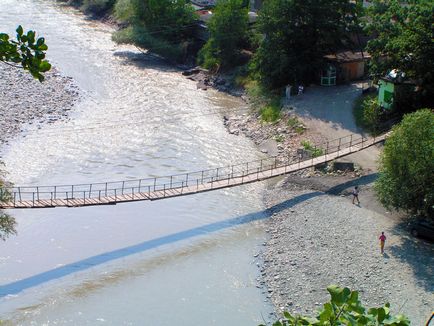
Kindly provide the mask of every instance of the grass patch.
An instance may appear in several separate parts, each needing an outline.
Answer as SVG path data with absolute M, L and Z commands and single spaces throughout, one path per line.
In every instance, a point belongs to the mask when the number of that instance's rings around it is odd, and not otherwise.
M 280 105 L 276 105 L 272 103 L 268 104 L 270 105 L 267 105 L 260 110 L 261 117 L 262 121 L 267 122 L 271 122 L 269 123 L 275 122 L 279 120 L 281 116 L 281 110 Z
M 300 142 L 302 143 L 301 144 L 306 151 L 310 153 L 313 158 L 318 157 L 324 154 L 324 150 L 322 148 L 318 148 L 310 143 L 308 140 L 304 140 Z
M 298 134 L 300 134 L 304 133 L 305 129 L 303 125 L 298 119 L 297 117 L 293 116 L 292 116 L 288 118 L 287 125 L 292 129 Z
M 353 115 L 355 120 L 356 126 L 367 132 L 371 134 L 375 134 L 378 132 L 382 119 L 382 112 L 377 99 L 377 94 L 366 94 L 368 95 L 363 95 L 357 98 L 354 104 L 353 111 Z
M 279 134 L 279 135 L 274 136 L 274 140 L 279 143 L 283 142 L 285 137 L 283 135 Z

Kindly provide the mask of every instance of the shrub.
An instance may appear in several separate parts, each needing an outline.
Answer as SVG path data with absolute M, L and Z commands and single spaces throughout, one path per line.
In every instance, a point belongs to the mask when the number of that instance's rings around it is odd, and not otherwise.
M 281 115 L 281 112 L 280 105 L 270 104 L 262 108 L 260 112 L 262 121 L 267 122 L 275 122 L 280 119 Z
M 353 113 L 355 118 L 356 125 L 361 128 L 375 134 L 379 131 L 383 116 L 382 111 L 378 103 L 377 96 L 376 94 L 372 94 L 368 95 L 359 97 L 356 101 L 353 109 Z
M 302 143 L 301 144 L 305 150 L 309 152 L 313 158 L 320 156 L 324 154 L 324 152 L 322 148 L 318 148 L 310 143 L 308 140 L 304 140 L 300 142 Z
M 133 25 L 121 30 L 114 33 L 112 37 L 115 42 L 120 43 L 133 43 L 138 45 L 164 57 L 172 61 L 182 61 L 184 54 L 185 50 L 182 44 L 174 44 L 159 38 L 156 38 L 149 33 L 145 27 L 136 25 Z
M 87 13 L 99 16 L 104 14 L 110 10 L 112 10 L 115 4 L 116 0 L 84 0 L 82 5 L 80 9 L 86 13 Z

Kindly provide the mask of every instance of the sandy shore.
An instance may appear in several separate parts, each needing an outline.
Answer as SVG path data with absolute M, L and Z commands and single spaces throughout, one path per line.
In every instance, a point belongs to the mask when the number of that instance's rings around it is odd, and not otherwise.
M 26 124 L 35 125 L 39 128 L 45 123 L 51 123 L 58 120 L 67 118 L 68 114 L 75 102 L 79 97 L 79 90 L 70 77 L 63 76 L 54 68 L 46 74 L 46 80 L 42 83 L 36 80 L 27 72 L 4 64 L 0 64 L 0 146 L 6 143 L 15 136 L 22 132 Z

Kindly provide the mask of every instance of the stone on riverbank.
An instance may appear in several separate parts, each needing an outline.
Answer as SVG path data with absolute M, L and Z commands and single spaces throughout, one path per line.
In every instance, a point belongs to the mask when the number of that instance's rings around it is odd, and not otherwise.
M 43 123 L 52 123 L 58 120 L 65 119 L 75 102 L 79 96 L 79 90 L 70 77 L 63 76 L 54 68 L 46 74 L 46 80 L 42 83 L 36 80 L 28 73 L 19 68 L 15 68 L 5 65 L 0 65 L 0 72 L 0 145 L 2 145 L 22 131 L 25 124 L 36 124 L 39 129 Z

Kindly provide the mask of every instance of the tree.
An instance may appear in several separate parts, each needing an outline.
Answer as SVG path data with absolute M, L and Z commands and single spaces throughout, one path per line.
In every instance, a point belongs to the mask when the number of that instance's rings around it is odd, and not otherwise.
M 382 155 L 380 159 L 380 175 L 375 185 L 376 192 L 381 202 L 387 207 L 392 207 L 396 209 L 402 209 L 412 213 L 422 214 L 428 217 L 434 218 L 434 146 L 433 138 L 434 132 L 434 114 L 428 109 L 424 109 L 411 114 L 405 115 L 401 123 L 393 128 L 391 136 L 387 138 Z
M 390 313 L 390 306 L 387 302 L 383 307 L 366 309 L 359 300 L 357 291 L 352 291 L 348 288 L 342 288 L 333 285 L 326 288 L 331 296 L 330 302 L 324 304 L 323 308 L 319 311 L 315 317 L 298 316 L 294 316 L 287 312 L 284 312 L 284 319 L 275 322 L 272 326 L 295 326 L 299 325 L 322 326 L 356 325 L 361 326 L 365 326 L 376 325 L 380 326 L 384 325 L 395 326 L 409 326 L 410 322 L 407 317 L 400 315 L 392 316 Z
M 10 39 L 9 35 L 5 33 L 0 33 L 0 62 L 19 68 L 22 68 L 29 71 L 32 75 L 40 81 L 44 80 L 43 73 L 51 69 L 51 65 L 45 58 L 45 52 L 48 48 L 43 37 L 36 39 L 36 33 L 30 30 L 25 34 L 21 25 L 16 30 L 16 40 Z
M 252 69 L 256 78 L 264 85 L 271 89 L 281 87 L 287 84 L 294 84 L 309 83 L 317 77 L 320 69 L 324 66 L 324 55 L 334 52 L 342 46 L 346 41 L 349 46 L 347 37 L 349 30 L 353 28 L 356 21 L 358 5 L 346 0 L 266 0 L 259 14 L 257 25 L 258 32 L 264 35 L 253 60 Z
M 189 41 L 192 36 L 196 18 L 193 7 L 184 0 L 118 0 L 115 6 L 115 14 L 117 18 L 128 23 L 129 26 L 115 33 L 113 39 L 119 43 L 131 43 L 148 49 L 169 59 L 176 61 L 183 61 Z
M 0 239 L 4 241 L 8 237 L 11 235 L 16 234 L 16 230 L 15 229 L 16 223 L 15 219 L 7 214 L 2 213 L 0 209 Z M 5 189 L 5 185 L 3 180 L 2 179 L 3 175 L 4 177 L 4 173 L 0 168 L 0 202 L 2 202 L 6 201 L 10 199 L 10 195 L 8 191 Z M 0 160 L 0 166 L 4 164 Z
M 434 12 L 434 3 L 430 0 L 407 1 L 403 6 L 402 1 L 394 0 L 375 0 L 368 11 L 369 22 L 366 26 L 366 31 L 375 38 L 369 41 L 367 45 L 367 49 L 371 56 L 370 67 L 372 73 L 378 75 L 382 76 L 392 69 L 398 69 L 406 73 L 408 77 L 418 80 L 422 84 L 432 84 L 434 81 L 434 54 L 433 31 L 432 26 L 434 22 L 432 13 Z
M 249 21 L 248 14 L 248 8 L 246 8 L 243 0 L 221 0 L 218 1 L 208 26 L 210 36 L 208 41 L 199 53 L 199 63 L 204 65 L 206 69 L 223 67 L 224 68 L 236 65 L 242 45 L 247 37 L 248 25 Z

